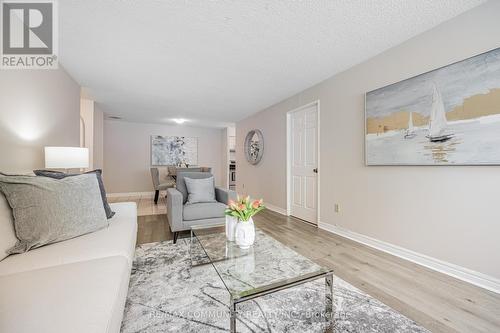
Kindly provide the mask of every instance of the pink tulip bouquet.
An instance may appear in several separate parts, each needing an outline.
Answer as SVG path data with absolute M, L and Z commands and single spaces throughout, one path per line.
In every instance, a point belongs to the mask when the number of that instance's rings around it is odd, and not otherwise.
M 238 197 L 237 201 L 229 200 L 228 207 L 225 211 L 225 215 L 235 217 L 242 221 L 248 221 L 252 217 L 264 209 L 263 201 L 262 199 L 258 200 L 251 201 L 249 196 L 243 198 Z

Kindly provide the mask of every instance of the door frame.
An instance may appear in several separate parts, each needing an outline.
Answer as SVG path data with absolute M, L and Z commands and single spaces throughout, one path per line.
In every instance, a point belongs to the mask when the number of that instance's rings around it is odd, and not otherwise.
M 320 179 L 322 170 L 320 164 L 320 144 L 320 100 L 318 99 L 311 102 L 291 110 L 287 112 L 286 117 L 286 156 L 286 182 L 287 190 L 286 188 L 287 196 L 287 216 L 291 216 L 291 160 L 292 156 L 291 151 L 291 115 L 294 113 L 315 105 L 317 110 L 317 167 L 319 171 L 317 174 L 317 210 L 315 226 L 318 227 L 320 220 Z

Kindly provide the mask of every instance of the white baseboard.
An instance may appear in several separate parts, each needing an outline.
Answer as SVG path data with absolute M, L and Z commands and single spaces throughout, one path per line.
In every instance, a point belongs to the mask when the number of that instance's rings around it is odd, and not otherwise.
M 108 193 L 105 195 L 109 198 L 118 197 L 126 197 L 139 196 L 143 197 L 147 196 L 154 197 L 154 192 L 127 192 L 125 193 Z
M 270 210 L 277 213 L 287 216 L 287 210 L 267 203 L 264 203 L 265 207 Z
M 422 254 L 379 240 L 336 226 L 327 223 L 319 222 L 318 226 L 319 228 L 379 250 L 396 256 L 450 276 L 494 292 L 500 293 L 500 279 L 450 263 Z

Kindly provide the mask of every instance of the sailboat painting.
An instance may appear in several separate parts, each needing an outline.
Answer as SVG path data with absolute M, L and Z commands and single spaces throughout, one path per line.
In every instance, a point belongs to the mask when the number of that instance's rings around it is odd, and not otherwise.
M 404 139 L 410 139 L 416 136 L 415 129 L 413 123 L 413 115 L 411 111 L 409 114 L 409 118 L 408 127 L 405 133 Z
M 500 48 L 488 52 L 447 66 L 367 93 L 365 113 L 365 152 L 367 165 L 500 165 Z

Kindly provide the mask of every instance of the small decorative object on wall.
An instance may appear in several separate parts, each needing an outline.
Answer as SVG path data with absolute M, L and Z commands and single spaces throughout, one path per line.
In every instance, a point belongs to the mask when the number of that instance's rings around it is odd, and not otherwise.
M 252 217 L 264 209 L 263 199 L 251 201 L 249 196 L 241 198 L 238 197 L 236 202 L 229 200 L 228 207 L 225 211 L 225 215 L 228 217 L 233 217 L 239 219 L 235 226 L 233 224 L 234 232 L 234 240 L 241 249 L 247 249 L 252 246 L 255 240 L 255 229 L 253 219 Z
M 151 136 L 151 166 L 182 165 L 198 165 L 198 139 L 194 137 L 163 136 L 162 136 L 154 135 L 156 136 Z
M 264 150 L 264 139 L 261 131 L 256 129 L 249 131 L 245 139 L 244 150 L 245 148 L 245 155 L 248 162 L 255 165 L 259 163 L 262 158 Z
M 500 48 L 488 52 L 406 80 L 367 93 L 365 113 L 365 152 L 367 165 L 500 165 Z

